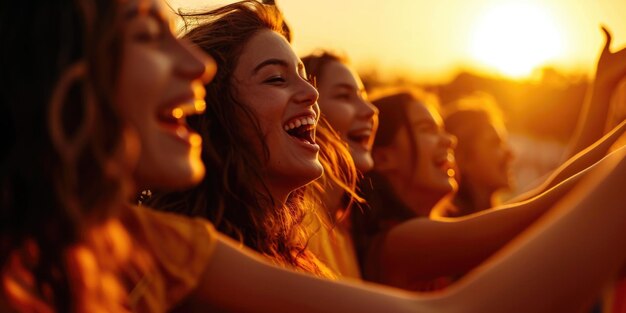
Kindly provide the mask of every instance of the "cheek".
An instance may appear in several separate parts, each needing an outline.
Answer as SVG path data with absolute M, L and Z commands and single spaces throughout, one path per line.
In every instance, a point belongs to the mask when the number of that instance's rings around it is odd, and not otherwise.
M 418 151 L 420 160 L 432 160 L 436 151 L 438 143 L 438 139 L 436 136 L 426 135 L 418 135 L 417 142 Z
M 354 120 L 355 110 L 349 105 L 344 103 L 330 102 L 326 102 L 325 105 L 320 104 L 321 111 L 334 129 L 344 136 L 350 129 Z
M 169 79 L 169 68 L 167 59 L 155 53 L 141 53 L 135 48 L 125 54 L 124 63 L 120 72 L 120 76 L 117 99 L 117 103 L 121 106 L 122 110 L 132 122 L 139 122 L 145 119 L 153 109 L 164 101 L 163 94 L 167 86 Z

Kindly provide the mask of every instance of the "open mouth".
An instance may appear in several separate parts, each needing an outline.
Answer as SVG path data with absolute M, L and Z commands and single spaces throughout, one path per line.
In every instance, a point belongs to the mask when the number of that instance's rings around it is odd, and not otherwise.
M 184 142 L 192 144 L 192 145 L 197 144 L 201 141 L 199 135 L 190 130 L 186 122 L 186 117 L 193 115 L 200 114 L 205 111 L 206 106 L 205 101 L 201 99 L 191 99 L 180 104 L 172 106 L 167 106 L 158 111 L 157 115 L 157 119 L 160 125 L 174 134 L 178 138 Z
M 370 150 L 372 139 L 372 130 L 370 129 L 361 129 L 363 130 L 359 130 L 348 132 L 346 136 L 348 140 L 357 144 L 364 147 L 366 150 Z
M 316 121 L 314 117 L 309 116 L 307 117 L 300 117 L 292 119 L 285 123 L 283 127 L 287 134 L 299 140 L 308 144 L 315 144 L 315 129 Z
M 449 177 L 454 177 L 455 173 L 455 165 L 456 163 L 455 158 L 453 153 L 449 153 L 444 156 L 441 156 L 437 158 L 434 162 L 435 166 L 441 170 L 443 172 Z
M 171 126 L 185 125 L 185 119 L 187 116 L 200 114 L 204 112 L 206 105 L 205 101 L 200 99 L 196 99 L 174 106 L 169 106 L 159 111 L 157 117 L 159 121 L 163 124 Z

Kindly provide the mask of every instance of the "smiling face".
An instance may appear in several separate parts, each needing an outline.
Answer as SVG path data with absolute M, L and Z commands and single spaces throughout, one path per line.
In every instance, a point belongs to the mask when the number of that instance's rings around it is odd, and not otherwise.
M 399 175 L 407 175 L 406 180 L 410 182 L 410 189 L 418 188 L 440 194 L 447 194 L 453 191 L 456 186 L 454 175 L 455 162 L 453 149 L 455 141 L 452 136 L 444 131 L 441 117 L 437 111 L 418 102 L 413 102 L 408 109 L 407 115 L 410 124 L 408 129 L 399 132 L 393 145 L 404 150 L 412 144 L 408 132 L 412 133 L 418 153 L 416 160 L 410 160 L 411 153 L 407 151 L 398 154 L 404 157 L 399 168 Z
M 456 166 L 454 156 L 455 138 L 444 131 L 441 117 L 435 109 L 415 101 L 408 104 L 406 114 L 408 124 L 399 129 L 389 145 L 376 147 L 374 152 L 375 162 L 375 169 L 386 177 L 394 189 L 395 194 L 408 206 L 414 209 L 419 216 L 428 216 L 434 204 L 456 189 L 457 185 L 454 175 Z M 415 148 L 416 155 L 414 155 L 412 147 Z M 403 121 L 394 121 L 399 124 Z
M 317 79 L 320 96 L 319 102 L 322 112 L 332 126 L 340 135 L 343 140 L 348 143 L 351 155 L 358 170 L 362 172 L 366 172 L 373 168 L 373 162 L 371 151 L 378 122 L 378 111 L 368 100 L 363 84 L 355 71 L 339 61 L 330 61 L 324 66 L 321 76 Z
M 315 128 L 319 115 L 319 108 L 317 104 L 318 92 L 305 78 L 306 74 L 302 63 L 284 37 L 274 31 L 262 30 L 253 36 L 245 45 L 233 75 L 233 82 L 237 98 L 254 112 L 269 151 L 269 159 L 263 172 L 265 182 L 270 189 L 273 197 L 278 200 L 285 200 L 289 193 L 321 176 L 323 170 L 318 158 L 319 147 L 315 142 Z M 262 156 L 261 143 L 258 143 L 258 155 Z M 251 135 L 253 130 L 249 126 Z
M 186 126 L 185 117 L 190 114 L 196 114 L 204 110 L 204 83 L 208 83 L 215 71 L 214 60 L 176 39 L 170 30 L 170 25 L 158 1 L 131 1 L 123 7 L 124 22 L 122 60 L 115 102 L 120 106 L 122 115 L 139 137 L 141 149 L 138 165 L 135 174 L 136 182 L 140 187 L 161 188 L 181 188 L 189 186 L 200 181 L 204 174 L 204 167 L 200 158 L 201 137 Z
M 459 145 L 464 148 L 458 152 L 459 166 L 463 180 L 469 181 L 476 187 L 492 192 L 496 191 L 503 188 L 510 188 L 513 176 L 511 165 L 513 158 L 513 154 L 508 144 L 507 135 L 504 125 L 499 125 L 496 123 L 487 122 L 475 126 L 480 128 L 477 133 L 476 137 L 471 139 L 470 144 Z

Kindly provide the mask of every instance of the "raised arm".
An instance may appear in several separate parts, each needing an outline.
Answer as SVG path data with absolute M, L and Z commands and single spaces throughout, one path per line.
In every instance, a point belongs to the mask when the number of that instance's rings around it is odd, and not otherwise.
M 514 203 L 530 199 L 557 185 L 570 177 L 594 164 L 603 158 L 618 139 L 623 135 L 626 130 L 626 120 L 622 122 L 596 142 L 566 161 L 561 165 L 540 185 L 507 201 L 507 203 Z
M 614 53 L 610 52 L 610 47 L 612 39 L 610 32 L 604 26 L 602 28 L 606 41 L 597 63 L 596 71 L 596 75 L 587 98 L 581 110 L 579 121 L 574 138 L 571 142 L 564 159 L 568 159 L 584 149 L 600 138 L 607 130 L 609 107 L 611 97 L 620 80 L 626 75 L 626 47 Z
M 268 260 L 224 237 L 220 239 L 202 282 L 191 302 L 184 308 L 186 312 L 195 312 L 193 309 L 203 312 L 210 308 L 218 311 L 233 312 L 266 312 L 270 313 L 315 312 L 434 312 L 429 306 L 429 296 L 422 297 L 416 302 L 417 295 L 386 287 L 367 284 L 359 284 L 321 279 L 316 277 L 283 269 L 269 264 Z
M 564 197 L 589 170 L 585 170 L 544 193 L 530 200 L 493 208 L 460 218 L 438 218 L 437 220 L 422 218 L 413 219 L 397 226 L 389 231 L 384 241 L 381 258 L 384 282 L 396 286 L 408 286 L 413 281 L 427 281 L 438 277 L 464 274 L 482 262 L 524 230 Z
M 458 302 L 468 302 L 467 311 L 487 312 L 580 312 L 582 305 L 588 305 L 596 298 L 599 291 L 607 282 L 605 275 L 615 276 L 624 265 L 626 254 L 626 209 L 624 205 L 626 180 L 626 149 L 621 149 L 606 159 L 552 210 L 488 261 L 467 276 L 453 290 Z
M 536 224 L 454 286 L 441 293 L 415 294 L 369 284 L 331 281 L 293 272 L 267 264 L 266 260 L 224 238 L 220 238 L 213 258 L 208 265 L 199 285 L 185 307 L 186 311 L 205 311 L 210 308 L 228 311 L 265 312 L 460 312 L 547 312 L 571 312 L 580 308 L 600 290 L 601 286 L 623 266 L 626 255 L 626 210 L 623 206 L 626 181 L 626 164 L 623 160 L 626 149 L 622 149 L 596 166 L 589 177 Z

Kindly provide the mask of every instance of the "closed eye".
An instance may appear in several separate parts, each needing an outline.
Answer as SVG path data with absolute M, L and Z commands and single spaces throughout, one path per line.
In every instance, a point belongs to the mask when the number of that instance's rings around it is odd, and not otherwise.
M 351 97 L 351 95 L 347 93 L 342 93 L 341 94 L 337 94 L 333 97 L 336 99 L 343 100 L 349 100 Z
M 275 84 L 279 84 L 284 83 L 287 81 L 281 76 L 273 76 L 275 77 L 271 77 L 265 80 L 264 83 Z

